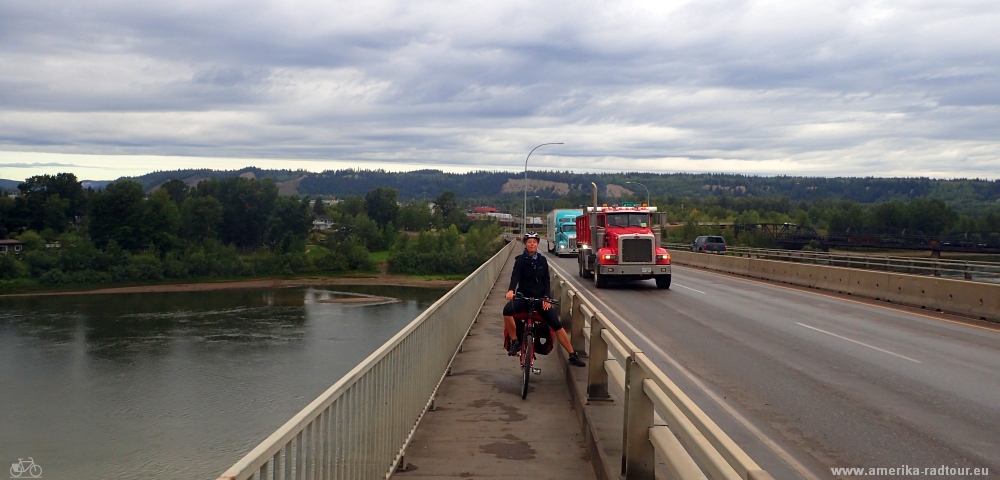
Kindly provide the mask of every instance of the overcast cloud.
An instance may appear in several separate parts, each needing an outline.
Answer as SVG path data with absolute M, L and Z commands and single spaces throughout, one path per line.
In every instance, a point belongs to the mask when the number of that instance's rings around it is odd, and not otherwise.
M 422 163 L 445 169 L 521 168 L 528 149 L 541 142 L 566 142 L 532 156 L 533 168 L 588 170 L 713 171 L 766 174 L 1000 177 L 1000 3 L 993 1 L 856 1 L 788 2 L 705 0 L 692 2 L 566 1 L 457 2 L 453 1 L 395 1 L 161 0 L 156 2 L 7 0 L 0 2 L 0 150 L 17 153 L 15 162 L 61 163 L 64 157 L 44 153 L 74 154 L 71 162 L 125 174 L 190 165 L 200 157 L 254 159 L 257 166 L 321 169 L 360 165 L 406 170 Z M 29 168 L 0 165 L 0 178 L 22 178 Z

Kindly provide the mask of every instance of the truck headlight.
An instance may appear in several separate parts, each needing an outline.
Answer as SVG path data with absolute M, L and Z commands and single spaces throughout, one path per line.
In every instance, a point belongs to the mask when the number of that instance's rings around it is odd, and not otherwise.
M 670 254 L 668 253 L 664 254 L 658 254 L 657 253 L 656 258 L 658 261 L 663 260 L 670 260 Z
M 617 261 L 617 255 L 615 254 L 604 254 L 603 257 L 604 260 Z

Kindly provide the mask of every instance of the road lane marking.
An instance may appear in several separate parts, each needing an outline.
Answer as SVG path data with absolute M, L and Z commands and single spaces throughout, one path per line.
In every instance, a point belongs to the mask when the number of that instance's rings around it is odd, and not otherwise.
M 774 284 L 767 281 L 755 279 L 747 277 L 699 268 L 675 264 L 671 266 L 702 273 L 716 275 L 733 280 L 744 281 L 755 283 L 771 287 L 783 289 L 795 292 L 809 294 L 870 307 L 879 308 L 909 315 L 917 316 L 933 320 L 946 322 L 985 330 L 997 333 L 1000 333 L 1000 329 L 983 326 L 942 318 L 889 306 L 873 303 L 869 303 L 836 296 L 806 289 L 806 287 L 790 287 Z M 874 302 L 878 300 L 870 300 Z
M 576 278 L 571 278 L 564 269 L 554 262 L 550 264 L 560 271 L 564 279 L 576 284 L 579 292 L 602 305 L 612 314 L 616 317 L 637 336 L 654 349 L 654 351 L 662 357 L 739 423 L 789 466 L 805 479 L 812 480 L 820 480 L 820 478 L 760 429 L 717 394 L 708 388 L 706 384 L 657 345 L 650 339 L 627 321 L 615 310 L 589 290 L 585 288 Z
M 796 324 L 828 335 L 860 345 L 885 353 L 901 358 L 917 363 L 922 363 L 921 361 L 902 355 L 877 347 L 855 340 L 833 333 L 814 327 L 797 322 Z
M 680 284 L 674 283 L 674 285 L 679 287 L 694 291 L 701 294 L 706 294 L 705 292 L 689 287 L 685 286 Z

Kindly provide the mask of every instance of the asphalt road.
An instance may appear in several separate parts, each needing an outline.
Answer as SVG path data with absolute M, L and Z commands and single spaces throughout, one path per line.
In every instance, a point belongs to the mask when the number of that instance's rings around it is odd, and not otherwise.
M 1000 474 L 1000 327 L 971 325 L 941 317 L 869 304 L 815 291 L 791 288 L 674 265 L 671 290 L 657 290 L 653 281 L 632 282 L 597 291 L 592 281 L 578 277 L 575 258 L 557 259 L 549 253 L 553 265 L 584 290 L 593 303 L 625 326 L 621 329 L 669 375 L 704 410 L 774 478 L 832 478 L 830 467 L 988 467 L 992 476 Z

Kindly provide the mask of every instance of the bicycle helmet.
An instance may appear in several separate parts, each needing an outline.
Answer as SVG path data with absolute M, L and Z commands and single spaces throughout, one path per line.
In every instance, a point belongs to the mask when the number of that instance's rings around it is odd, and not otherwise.
M 539 242 L 540 242 L 540 237 L 536 232 L 528 231 L 524 236 L 522 240 L 522 243 L 526 243 L 527 240 L 532 238 Z

